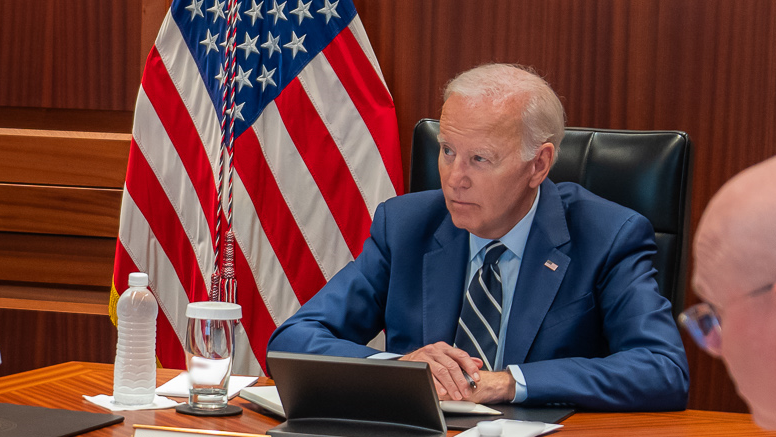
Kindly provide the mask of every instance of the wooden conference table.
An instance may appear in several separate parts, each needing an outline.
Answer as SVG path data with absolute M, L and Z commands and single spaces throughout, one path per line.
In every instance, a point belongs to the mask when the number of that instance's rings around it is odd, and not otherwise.
M 630 436 L 678 437 L 685 436 L 776 436 L 776 432 L 766 432 L 759 429 L 748 414 L 688 410 L 681 412 L 649 413 L 577 413 L 562 422 L 565 426 L 555 435 L 559 437 L 616 435 L 625 437 Z M 0 378 L 0 402 L 105 413 L 109 412 L 87 401 L 81 395 L 111 394 L 112 390 L 113 366 L 108 364 L 69 362 Z M 116 412 L 125 417 L 124 422 L 87 433 L 88 437 L 118 436 L 127 437 L 132 436 L 134 424 L 156 425 L 188 428 L 211 429 L 234 432 L 262 434 L 280 422 L 275 418 L 263 415 L 260 407 L 237 396 L 229 402 L 244 409 L 242 415 L 224 418 L 202 418 L 177 413 L 172 409 Z M 158 384 L 164 383 L 179 373 L 179 370 L 159 369 L 157 373 Z M 258 384 L 272 384 L 267 378 L 260 378 Z M 458 432 L 448 432 L 452 436 Z

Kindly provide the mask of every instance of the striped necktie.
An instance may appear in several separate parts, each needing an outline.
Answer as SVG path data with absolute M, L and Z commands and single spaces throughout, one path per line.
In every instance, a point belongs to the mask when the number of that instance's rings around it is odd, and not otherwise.
M 502 287 L 498 260 L 507 247 L 497 239 L 486 245 L 484 263 L 473 277 L 464 299 L 455 339 L 455 346 L 467 352 L 471 357 L 478 357 L 482 359 L 487 370 L 492 371 L 494 367 L 501 321 Z

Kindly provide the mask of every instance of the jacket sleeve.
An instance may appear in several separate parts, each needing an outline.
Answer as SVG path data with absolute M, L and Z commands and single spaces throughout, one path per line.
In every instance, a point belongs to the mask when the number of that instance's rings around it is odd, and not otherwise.
M 672 317 L 670 303 L 658 293 L 651 258 L 654 251 L 654 234 L 648 221 L 643 216 L 635 215 L 624 223 L 614 239 L 595 285 L 596 306 L 600 314 L 602 333 L 608 343 L 609 355 L 599 358 L 562 358 L 518 364 L 525 377 L 527 392 L 526 404 L 543 405 L 572 405 L 582 409 L 618 411 L 680 410 L 686 408 L 689 384 L 689 373 L 685 352 L 675 323 Z
M 269 340 L 268 351 L 279 351 L 363 358 L 381 352 L 365 345 L 384 329 L 384 317 L 390 267 L 390 258 L 385 236 L 385 209 L 382 203 L 376 210 L 370 232 L 370 237 L 365 241 L 362 252 L 356 260 L 349 263 L 341 270 L 312 298 L 295 314 L 278 327 Z

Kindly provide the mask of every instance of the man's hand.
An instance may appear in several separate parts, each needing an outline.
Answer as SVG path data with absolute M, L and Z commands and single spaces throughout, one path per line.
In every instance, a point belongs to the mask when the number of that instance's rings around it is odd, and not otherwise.
M 516 382 L 509 370 L 495 372 L 485 371 L 480 371 L 480 380 L 477 384 L 477 388 L 471 395 L 464 399 L 470 401 L 477 403 L 484 404 L 511 402 L 515 398 Z
M 433 377 L 438 396 L 442 399 L 462 400 L 472 395 L 472 389 L 463 375 L 465 370 L 479 386 L 480 380 L 479 370 L 483 364 L 480 359 L 471 357 L 463 350 L 455 348 L 444 342 L 438 342 L 423 347 L 400 358 L 405 361 L 419 361 L 428 363 Z

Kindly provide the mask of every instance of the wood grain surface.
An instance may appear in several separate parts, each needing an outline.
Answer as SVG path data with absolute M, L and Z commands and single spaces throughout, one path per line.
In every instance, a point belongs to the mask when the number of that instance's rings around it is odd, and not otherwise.
M 129 110 L 133 108 L 141 76 L 140 67 L 146 56 L 140 53 L 141 2 L 134 0 L 76 0 L 72 1 L 42 0 L 38 2 L 5 3 L 0 19 L 0 63 L 3 67 L 0 76 L 0 106 Z
M 0 365 L 0 376 L 12 374 L 27 370 L 32 366 L 38 368 L 62 363 L 63 361 L 87 359 L 94 362 L 114 363 L 116 353 L 117 333 L 107 314 L 93 314 L 73 312 L 0 308 L 0 349 L 3 361 Z
M 776 433 L 763 431 L 754 424 L 748 414 L 699 411 L 690 410 L 681 412 L 653 413 L 577 413 L 564 421 L 564 428 L 556 435 L 581 437 L 590 436 L 613 435 L 625 437 L 636 436 L 673 437 L 776 436 Z M 107 411 L 83 399 L 82 395 L 110 394 L 113 380 L 112 364 L 69 362 L 58 365 L 0 378 L 0 402 L 99 412 Z M 277 418 L 265 416 L 257 405 L 237 397 L 229 402 L 243 408 L 243 415 L 224 418 L 205 418 L 178 414 L 173 409 L 161 410 L 127 411 L 117 413 L 125 416 L 125 422 L 85 434 L 90 437 L 129 437 L 134 423 L 142 424 L 253 433 L 263 433 L 280 423 Z M 174 377 L 179 371 L 159 368 L 156 381 L 160 384 Z M 260 378 L 258 384 L 265 385 L 272 383 L 266 378 Z M 451 431 L 449 435 L 458 434 Z
M 0 231 L 28 233 L 116 238 L 118 228 L 122 195 L 122 190 L 118 188 L 81 188 L 54 186 L 6 184 L 0 183 L 0 217 Z
M 11 281 L 65 285 L 92 286 L 101 287 L 108 292 L 112 276 L 112 262 L 115 252 L 116 238 L 80 237 L 61 235 L 49 235 L 0 232 L 0 284 L 4 281 Z M 109 298 L 106 292 L 105 299 Z
M 0 182 L 8 184 L 53 185 L 76 187 L 122 188 L 125 178 L 131 135 L 127 134 L 31 129 L 20 129 L 0 128 Z

